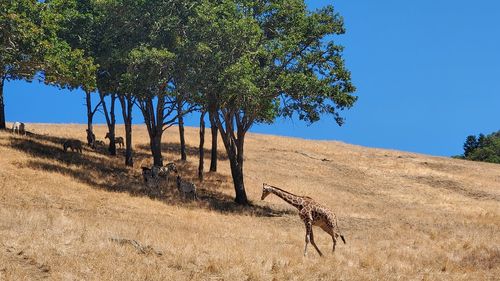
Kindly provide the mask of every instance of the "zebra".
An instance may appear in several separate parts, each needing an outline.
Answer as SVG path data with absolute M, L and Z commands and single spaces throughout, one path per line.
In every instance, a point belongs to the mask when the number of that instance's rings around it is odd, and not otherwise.
M 153 175 L 158 176 L 160 176 L 168 178 L 168 177 L 170 174 L 170 172 L 173 172 L 178 173 L 175 163 L 171 162 L 166 165 L 161 167 L 155 166 L 152 167 Z
M 197 188 L 195 184 L 181 179 L 181 178 L 178 174 L 177 179 L 177 187 L 179 191 L 183 194 L 184 198 L 188 198 L 187 197 L 188 194 L 192 194 L 192 198 L 193 200 L 197 200 L 198 198 L 196 192 L 196 190 Z
M 151 168 L 147 167 L 141 167 L 144 181 L 149 188 L 157 188 L 160 184 L 163 180 L 164 181 L 168 184 L 168 179 L 171 172 L 175 172 L 176 173 L 178 172 L 175 163 L 171 162 L 166 165 L 161 167 L 159 166 L 152 166 Z
M 12 133 L 17 134 L 19 134 L 26 135 L 25 126 L 25 124 L 21 122 L 14 122 L 12 128 Z
M 124 141 L 123 137 L 115 137 L 115 144 L 119 144 L 119 146 L 121 149 L 124 145 Z M 109 138 L 110 140 L 110 136 L 109 132 L 107 133 L 106 134 L 105 139 Z
M 80 153 L 82 153 L 82 145 L 81 141 L 77 140 L 66 140 L 63 144 L 63 148 L 64 152 L 67 152 L 68 148 L 72 148 L 70 149 L 74 152 L 75 150 Z
M 146 184 L 148 188 L 156 188 L 159 184 L 160 178 L 156 177 L 153 176 L 153 173 L 151 168 L 145 167 L 141 167 L 142 171 L 142 174 L 144 181 Z

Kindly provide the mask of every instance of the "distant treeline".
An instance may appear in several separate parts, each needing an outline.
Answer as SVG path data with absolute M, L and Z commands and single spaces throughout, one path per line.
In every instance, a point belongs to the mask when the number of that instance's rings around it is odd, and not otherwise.
M 464 154 L 455 157 L 475 161 L 480 161 L 494 163 L 500 163 L 500 131 L 497 131 L 488 135 L 480 134 L 476 137 L 475 135 L 470 135 L 467 137 L 463 147 L 464 149 Z

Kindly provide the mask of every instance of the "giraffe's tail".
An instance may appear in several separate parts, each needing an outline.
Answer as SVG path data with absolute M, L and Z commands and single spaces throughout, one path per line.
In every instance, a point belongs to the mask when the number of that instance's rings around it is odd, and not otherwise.
M 340 236 L 341 238 L 344 243 L 345 245 L 346 243 L 346 242 L 344 237 L 341 233 Z

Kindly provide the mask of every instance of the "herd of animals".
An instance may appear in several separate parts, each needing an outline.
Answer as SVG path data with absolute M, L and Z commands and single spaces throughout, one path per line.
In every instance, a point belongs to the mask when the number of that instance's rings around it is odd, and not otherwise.
M 173 173 L 177 173 L 176 180 L 176 185 L 178 190 L 180 191 L 184 198 L 190 198 L 194 200 L 199 199 L 196 192 L 197 188 L 194 183 L 183 180 L 178 173 L 175 163 L 171 162 L 164 166 L 152 166 L 151 168 L 147 167 L 141 167 L 143 179 L 146 184 L 150 188 L 157 188 L 163 185 L 167 185 L 169 180 L 169 176 Z
M 346 244 L 345 239 L 339 228 L 336 215 L 326 207 L 318 203 L 308 196 L 299 196 L 277 187 L 263 183 L 261 200 L 263 200 L 270 194 L 274 194 L 289 204 L 298 209 L 300 218 L 304 222 L 306 230 L 304 255 L 307 255 L 307 247 L 310 242 L 321 257 L 323 255 L 314 240 L 313 230 L 312 226 L 317 226 L 331 236 L 333 243 L 332 251 L 335 251 L 338 237 Z M 198 200 L 196 184 L 183 180 L 180 176 L 175 163 L 171 162 L 164 166 L 141 167 L 144 183 L 150 188 L 157 188 L 163 184 L 168 184 L 170 174 L 176 173 L 176 182 L 177 188 L 185 198 L 190 198 L 194 200 Z M 63 142 L 63 149 L 65 153 L 69 148 L 74 152 L 82 153 L 82 141 L 74 139 L 69 139 Z M 12 127 L 12 133 L 17 134 L 26 135 L 25 124 L 21 122 L 15 122 Z M 92 147 L 94 148 L 98 145 L 104 145 L 104 141 L 95 140 L 95 135 L 87 130 L 87 136 Z M 114 142 L 122 147 L 124 142 L 122 137 L 116 137 Z M 109 133 L 107 133 L 105 139 L 109 139 Z
M 164 184 L 168 184 L 169 175 L 173 172 L 177 173 L 176 182 L 177 188 L 185 198 L 198 199 L 196 192 L 196 186 L 195 184 L 182 179 L 177 170 L 175 163 L 172 162 L 162 167 L 152 166 L 151 168 L 147 167 L 142 167 L 142 175 L 145 183 L 148 188 L 153 188 L 157 189 Z M 72 152 L 83 153 L 83 145 L 81 141 L 76 139 L 67 139 L 62 143 L 63 149 L 65 153 L 70 149 Z M 87 129 L 87 137 L 90 145 L 89 146 L 95 149 L 96 147 L 105 145 L 105 142 L 101 140 L 97 140 L 94 134 Z M 12 133 L 20 135 L 26 135 L 27 133 L 25 124 L 21 122 L 14 122 L 12 128 Z M 115 142 L 121 149 L 124 145 L 124 141 L 123 137 L 115 137 Z M 111 139 L 109 133 L 107 133 L 104 139 Z

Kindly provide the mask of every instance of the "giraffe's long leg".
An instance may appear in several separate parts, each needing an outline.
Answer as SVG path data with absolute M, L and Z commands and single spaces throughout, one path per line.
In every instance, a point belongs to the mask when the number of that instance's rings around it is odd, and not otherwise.
M 332 237 L 333 243 L 333 252 L 335 251 L 337 239 L 336 238 L 336 234 L 332 226 L 326 225 L 322 225 L 321 228 Z
M 321 257 L 322 256 L 323 256 L 322 252 L 319 249 L 315 243 L 314 238 L 312 227 L 311 225 L 310 237 L 310 241 L 311 243 L 315 248 Z
M 333 244 L 333 248 L 332 252 L 334 252 L 336 247 L 336 242 L 337 244 L 336 239 L 335 235 L 336 237 L 336 235 L 333 231 L 331 235 L 332 236 Z
M 312 231 L 312 223 L 309 221 L 305 221 L 306 232 L 305 241 L 304 256 L 307 256 L 307 247 L 310 240 L 311 235 Z

